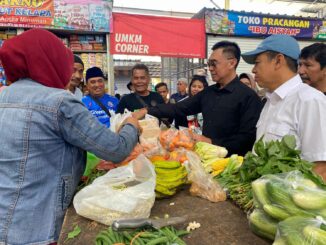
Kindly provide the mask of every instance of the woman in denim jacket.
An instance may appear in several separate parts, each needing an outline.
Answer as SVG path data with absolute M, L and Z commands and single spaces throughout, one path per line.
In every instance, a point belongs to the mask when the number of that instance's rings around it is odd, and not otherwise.
M 73 72 L 73 55 L 56 36 L 46 30 L 35 29 L 26 32 L 5 42 L 0 51 L 0 56 L 7 78 L 12 84 L 0 93 L 0 241 L 0 245 L 36 244 L 40 245 L 55 243 L 58 239 L 62 224 L 65 211 L 70 203 L 85 166 L 85 150 L 92 152 L 103 159 L 115 162 L 119 162 L 126 158 L 137 143 L 139 127 L 138 121 L 131 117 L 126 120 L 118 134 L 112 132 L 98 121 L 84 106 L 81 102 L 65 90 Z

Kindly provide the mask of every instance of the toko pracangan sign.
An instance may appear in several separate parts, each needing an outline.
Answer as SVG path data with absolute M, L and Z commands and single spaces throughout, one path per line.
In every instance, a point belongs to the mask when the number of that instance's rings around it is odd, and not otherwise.
M 137 15 L 117 13 L 113 13 L 113 31 L 110 42 L 110 54 L 117 54 L 140 55 L 171 57 L 205 58 L 205 47 L 206 41 L 204 21 L 196 19 L 188 19 L 174 18 L 151 16 Z
M 266 36 L 274 34 L 279 34 L 290 35 L 298 38 L 321 39 L 326 39 L 326 22 L 320 19 L 306 18 L 284 16 L 266 15 L 254 13 L 239 12 L 220 10 L 206 10 L 205 15 L 205 24 L 207 33 L 218 34 L 223 34 L 241 36 Z

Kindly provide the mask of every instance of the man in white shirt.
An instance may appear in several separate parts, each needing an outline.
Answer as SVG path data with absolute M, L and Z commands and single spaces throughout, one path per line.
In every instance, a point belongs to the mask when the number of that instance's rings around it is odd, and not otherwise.
M 297 143 L 297 148 L 301 150 L 301 155 L 303 159 L 316 163 L 313 170 L 320 175 L 326 180 L 326 128 L 324 124 L 326 121 L 326 97 L 319 91 L 303 83 L 300 77 L 297 73 L 297 61 L 300 53 L 300 49 L 296 40 L 292 37 L 284 35 L 272 35 L 262 41 L 257 48 L 253 51 L 245 53 L 242 56 L 245 61 L 250 64 L 254 64 L 253 72 L 258 85 L 267 89 L 267 101 L 257 123 L 257 140 L 264 136 L 264 141 L 278 140 L 287 135 L 294 135 Z

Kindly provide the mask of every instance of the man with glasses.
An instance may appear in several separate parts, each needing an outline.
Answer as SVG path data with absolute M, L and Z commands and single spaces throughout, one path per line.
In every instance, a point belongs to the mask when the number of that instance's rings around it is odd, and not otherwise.
M 251 150 L 254 142 L 255 142 L 256 126 L 262 107 L 262 102 L 255 92 L 239 81 L 236 72 L 236 68 L 240 59 L 240 49 L 236 43 L 226 41 L 222 41 L 215 44 L 212 49 L 213 51 L 209 58 L 208 65 L 213 80 L 217 83 L 208 87 L 194 96 L 186 99 L 175 104 L 161 105 L 141 111 L 137 112 L 136 117 L 142 117 L 146 112 L 157 117 L 171 117 L 192 115 L 202 113 L 203 117 L 203 135 L 194 135 L 195 140 L 211 143 L 225 147 L 228 151 L 228 155 L 235 154 L 245 155 L 247 151 Z
M 86 72 L 86 82 L 87 88 L 90 94 L 84 97 L 83 97 L 82 101 L 88 109 L 101 123 L 105 125 L 109 128 L 110 126 L 110 119 L 111 115 L 110 110 L 116 111 L 119 101 L 116 97 L 109 95 L 105 93 L 105 80 L 104 75 L 101 69 L 97 67 L 91 67 Z

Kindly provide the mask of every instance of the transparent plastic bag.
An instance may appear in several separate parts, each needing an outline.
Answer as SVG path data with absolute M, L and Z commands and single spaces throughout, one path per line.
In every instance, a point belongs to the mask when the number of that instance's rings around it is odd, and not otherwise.
M 92 184 L 84 188 L 75 195 L 73 202 L 74 207 L 77 213 L 82 216 L 110 226 L 112 222 L 117 219 L 142 218 L 148 218 L 155 199 L 155 195 L 156 175 L 153 166 L 150 161 L 142 154 L 125 166 L 113 169 L 106 174 L 94 180 Z
M 326 191 L 317 186 L 314 182 L 309 179 L 305 178 L 303 174 L 299 171 L 290 171 L 292 172 L 274 175 L 265 175 L 252 183 L 252 188 L 255 206 L 261 208 L 266 213 L 273 218 L 280 221 L 292 216 L 322 216 L 326 219 Z
M 171 151 L 175 150 L 177 148 L 182 147 L 191 150 L 193 149 L 194 145 L 193 135 L 191 131 L 187 128 L 181 130 L 173 129 L 175 128 L 171 128 L 169 129 L 161 132 L 159 139 L 161 144 L 166 150 Z
M 161 130 L 159 126 L 159 122 L 158 119 L 152 116 L 148 115 L 146 115 L 145 119 L 139 121 L 139 123 L 142 128 L 142 133 L 139 138 L 140 143 L 143 148 L 144 154 L 146 157 L 150 157 L 154 155 L 158 155 L 166 153 L 159 142 L 159 137 Z
M 140 137 L 140 138 L 149 139 L 153 138 L 158 139 L 159 135 L 161 131 L 159 126 L 159 122 L 158 119 L 152 116 L 146 114 L 145 119 L 141 120 L 139 120 L 139 123 L 142 128 L 142 133 Z
M 226 194 L 218 183 L 218 182 L 214 180 L 210 175 L 206 173 L 202 165 L 199 156 L 195 153 L 188 150 L 186 155 L 189 161 L 185 161 L 184 164 L 186 166 L 188 173 L 188 180 L 192 182 L 190 190 L 191 195 L 198 196 L 209 200 L 213 202 L 226 201 Z
M 299 216 L 293 216 L 286 219 L 278 224 L 276 236 L 273 245 L 284 245 L 288 244 L 292 245 L 321 245 L 326 244 L 326 221 L 322 217 L 318 216 L 315 218 L 310 218 Z
M 124 120 L 130 116 L 131 116 L 131 112 L 126 109 L 123 114 L 117 113 L 117 115 L 114 111 L 110 111 L 111 115 L 110 120 L 110 127 L 111 131 L 116 132 L 114 133 L 118 132 L 119 129 L 121 125 L 124 121 Z

